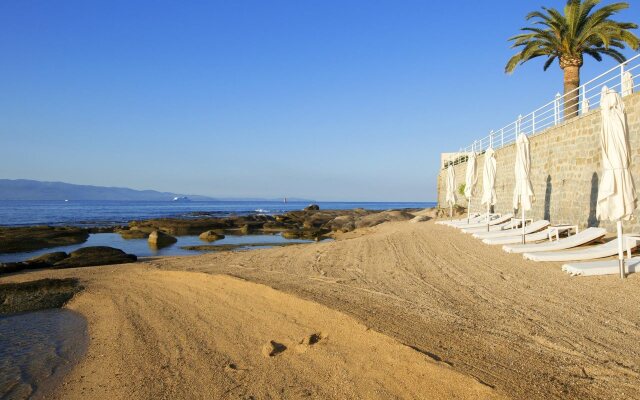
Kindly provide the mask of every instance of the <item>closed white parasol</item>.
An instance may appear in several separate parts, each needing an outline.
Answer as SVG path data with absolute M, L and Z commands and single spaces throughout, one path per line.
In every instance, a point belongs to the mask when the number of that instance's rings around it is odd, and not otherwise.
M 530 178 L 530 158 L 529 141 L 526 135 L 520 134 L 517 139 L 516 144 L 515 177 L 515 184 L 513 198 L 513 209 L 521 208 L 522 218 L 522 243 L 525 243 L 525 212 L 531 209 L 532 203 L 535 199 Z
M 477 182 L 476 165 L 477 164 L 475 152 L 469 152 L 468 156 L 465 180 L 465 185 L 464 194 L 468 201 L 468 209 L 467 207 L 468 215 L 468 224 L 470 219 L 471 199 L 473 196 L 475 188 Z
M 629 170 L 630 160 L 624 104 L 620 95 L 605 86 L 602 89 L 600 102 L 602 126 L 601 131 L 602 163 L 603 167 L 601 181 L 599 185 L 596 212 L 598 218 L 617 222 L 618 247 L 619 257 L 620 274 L 623 279 L 625 274 L 623 251 L 622 221 L 631 219 L 637 206 L 637 198 L 633 180 Z
M 445 202 L 449 205 L 450 209 L 450 218 L 452 218 L 452 212 L 453 206 L 456 202 L 455 187 L 455 173 L 454 169 L 453 164 L 450 164 L 447 170 L 447 184 L 446 197 Z
M 497 198 L 495 189 L 496 169 L 496 160 L 494 155 L 494 151 L 492 148 L 488 148 L 485 152 L 484 158 L 483 175 L 483 192 L 481 200 L 481 204 L 486 204 L 487 210 L 487 231 L 489 231 L 489 215 L 491 206 L 496 204 Z

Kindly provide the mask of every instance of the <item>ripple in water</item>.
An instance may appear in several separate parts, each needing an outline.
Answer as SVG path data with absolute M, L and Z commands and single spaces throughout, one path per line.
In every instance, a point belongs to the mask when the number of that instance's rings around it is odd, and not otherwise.
M 64 309 L 55 309 L 4 316 L 0 317 L 0 399 L 20 399 L 41 397 L 51 390 L 70 369 L 75 365 L 86 350 L 88 343 L 87 327 L 86 320 L 78 313 Z

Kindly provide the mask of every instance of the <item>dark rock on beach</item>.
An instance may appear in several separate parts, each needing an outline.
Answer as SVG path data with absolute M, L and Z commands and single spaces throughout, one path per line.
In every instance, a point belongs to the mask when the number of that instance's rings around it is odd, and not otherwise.
M 159 248 L 168 246 L 177 242 L 177 239 L 174 237 L 161 231 L 155 230 L 149 234 L 148 241 L 149 244 Z
M 86 229 L 70 227 L 30 226 L 32 227 L 6 227 L 0 228 L 0 253 L 11 253 L 31 251 L 46 248 L 84 243 L 90 235 Z
M 68 268 L 118 264 L 135 262 L 138 257 L 132 254 L 128 254 L 119 249 L 105 246 L 92 246 L 82 248 L 70 253 L 69 257 L 57 262 L 53 266 L 53 268 Z
M 385 211 L 373 214 L 360 218 L 355 221 L 355 227 L 360 228 L 371 227 L 385 222 L 400 221 L 405 221 L 414 218 L 414 215 L 408 212 L 399 210 L 391 210 L 389 211 Z
M 274 217 L 265 215 L 250 215 L 246 216 L 233 216 L 225 218 L 217 218 L 213 217 L 188 219 L 174 218 L 162 218 L 143 221 L 132 221 L 129 225 L 131 229 L 149 230 L 147 231 L 158 230 L 173 235 L 198 235 L 203 232 L 209 230 L 232 233 L 240 233 L 244 226 L 248 224 L 250 230 L 258 230 L 262 228 L 264 224 L 274 220 Z
M 316 211 L 320 210 L 320 207 L 316 204 L 312 204 L 304 208 L 304 211 Z
M 56 263 L 61 261 L 69 257 L 68 253 L 62 252 L 54 252 L 50 253 L 47 253 L 43 255 L 36 257 L 31 258 L 24 262 L 30 268 L 47 268 L 51 267 Z
M 117 232 L 122 238 L 126 240 L 133 239 L 146 239 L 149 235 L 150 232 L 138 229 L 121 229 L 123 230 L 118 230 Z
M 26 264 L 22 262 L 9 262 L 7 263 L 0 263 L 0 273 L 3 274 L 21 271 L 22 270 L 26 268 Z
M 78 292 L 82 289 L 77 279 L 67 278 L 69 279 L 45 279 L 20 283 L 12 283 L 0 284 L 0 315 L 62 307 L 67 302 Z
M 207 251 L 211 252 L 222 251 L 229 251 L 236 250 L 244 248 L 253 247 L 281 247 L 300 244 L 302 243 L 290 242 L 286 242 L 282 243 L 256 243 L 234 244 L 212 245 L 204 245 L 182 246 L 180 248 L 185 250 L 198 251 Z
M 225 235 L 219 233 L 211 230 L 210 230 L 200 234 L 199 237 L 201 240 L 209 242 L 220 240 L 225 238 Z
M 351 231 L 355 229 L 355 222 L 356 218 L 351 215 L 342 215 L 344 216 L 339 216 L 335 218 L 328 223 L 328 226 L 332 231 L 347 232 Z

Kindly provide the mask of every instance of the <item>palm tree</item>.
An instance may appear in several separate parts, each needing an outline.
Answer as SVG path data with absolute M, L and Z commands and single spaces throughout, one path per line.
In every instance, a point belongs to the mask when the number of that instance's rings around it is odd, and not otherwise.
M 526 16 L 527 21 L 533 20 L 533 26 L 522 28 L 524 32 L 508 39 L 513 42 L 512 48 L 518 48 L 519 52 L 508 61 L 504 71 L 511 73 L 519 65 L 529 60 L 542 56 L 547 57 L 544 67 L 545 72 L 557 58 L 564 73 L 564 117 L 569 118 L 578 115 L 578 89 L 580 85 L 580 69 L 583 64 L 583 55 L 587 54 L 598 61 L 602 61 L 602 55 L 610 56 L 620 63 L 627 60 L 618 49 L 623 49 L 625 44 L 637 51 L 640 39 L 628 30 L 639 27 L 634 23 L 613 21 L 610 17 L 621 10 L 628 8 L 629 4 L 621 2 L 608 5 L 595 9 L 601 0 L 568 0 L 563 15 L 558 9 L 542 7 L 542 11 L 533 11 Z

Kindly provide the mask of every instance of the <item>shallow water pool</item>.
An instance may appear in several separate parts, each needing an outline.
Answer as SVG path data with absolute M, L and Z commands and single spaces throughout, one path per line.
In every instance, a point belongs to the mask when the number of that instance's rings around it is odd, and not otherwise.
M 223 239 L 211 243 L 200 240 L 198 236 L 177 236 L 177 243 L 161 249 L 150 247 L 146 239 L 123 239 L 118 233 L 98 233 L 90 235 L 86 242 L 79 244 L 41 249 L 29 252 L 0 254 L 0 262 L 10 262 L 23 261 L 29 258 L 56 251 L 63 251 L 68 253 L 83 247 L 94 246 L 107 246 L 120 249 L 128 253 L 137 255 L 139 257 L 157 256 L 178 255 L 196 255 L 202 253 L 198 251 L 180 249 L 181 246 L 205 245 L 241 244 L 264 243 L 266 247 L 280 243 L 308 243 L 312 241 L 308 240 L 296 239 L 285 239 L 279 234 L 243 235 L 228 235 Z M 261 247 L 250 247 L 254 249 Z
M 80 314 L 65 309 L 48 310 L 24 313 L 0 317 L 0 399 L 20 399 L 41 397 L 58 383 L 63 375 L 71 369 L 85 352 L 88 344 L 87 326 L 86 321 Z

